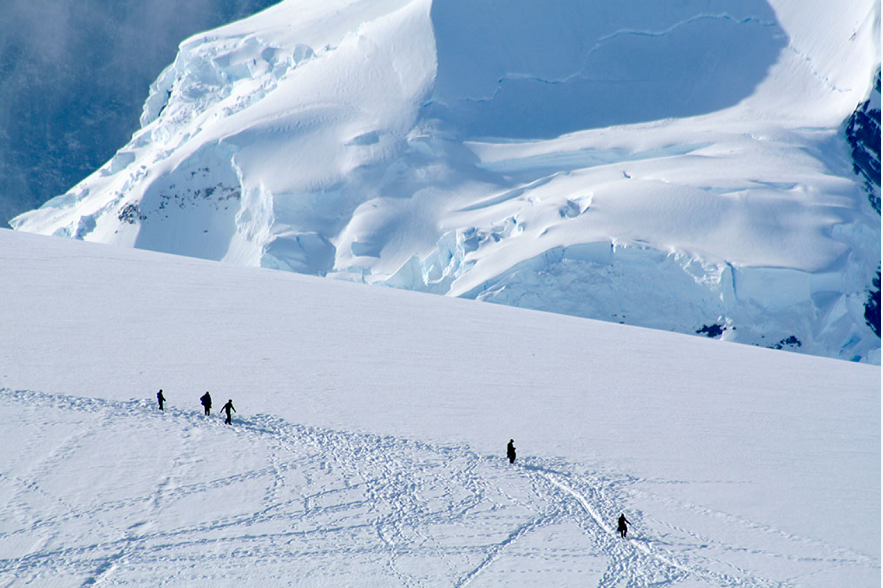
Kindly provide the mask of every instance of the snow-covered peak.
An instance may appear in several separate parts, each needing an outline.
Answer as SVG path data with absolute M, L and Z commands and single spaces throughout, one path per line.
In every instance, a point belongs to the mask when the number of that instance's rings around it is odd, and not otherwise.
M 879 339 L 865 322 L 864 309 L 879 263 L 880 223 L 852 172 L 842 123 L 869 94 L 879 62 L 879 4 L 867 0 L 844 7 L 829 3 L 690 1 L 671 6 L 640 0 L 598 6 L 575 0 L 543 4 L 522 0 L 287 1 L 249 19 L 189 39 L 151 89 L 138 134 L 111 161 L 69 192 L 14 221 L 17 229 L 516 305 L 845 358 L 879 361 Z

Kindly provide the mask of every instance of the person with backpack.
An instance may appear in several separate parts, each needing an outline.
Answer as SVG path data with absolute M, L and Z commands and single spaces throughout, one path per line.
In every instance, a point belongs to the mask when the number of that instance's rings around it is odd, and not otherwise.
M 515 462 L 516 456 L 516 451 L 514 445 L 514 440 L 511 438 L 507 446 L 507 456 L 510 462 L 510 464 Z
M 226 411 L 226 417 L 225 424 L 231 424 L 232 422 L 231 410 L 236 413 L 235 407 L 234 409 L 232 402 L 232 398 L 222 407 L 221 411 Z
M 208 391 L 200 398 L 201 403 L 204 408 L 204 412 L 205 416 L 209 416 L 211 411 L 212 402 L 211 397 Z
M 164 397 L 162 389 L 161 388 L 157 394 L 157 399 L 160 411 L 164 411 L 164 405 L 165 397 Z

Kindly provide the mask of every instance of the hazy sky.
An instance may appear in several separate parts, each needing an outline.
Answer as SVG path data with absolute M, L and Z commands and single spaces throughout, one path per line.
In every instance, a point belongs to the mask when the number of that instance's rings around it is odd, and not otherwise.
M 278 2 L 279 0 L 63 0 L 4 0 L 0 6 L 0 224 L 64 192 L 102 164 L 127 142 L 137 125 L 150 83 L 174 59 L 178 44 L 190 35 L 238 19 Z

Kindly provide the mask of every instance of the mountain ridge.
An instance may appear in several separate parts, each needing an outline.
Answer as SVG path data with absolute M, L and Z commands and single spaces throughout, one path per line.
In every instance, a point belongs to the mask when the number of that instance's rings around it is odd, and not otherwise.
M 854 177 L 841 125 L 872 89 L 873 33 L 880 26 L 870 2 L 836 15 L 823 5 L 812 6 L 815 22 L 832 22 L 838 35 L 807 21 L 793 2 L 726 3 L 713 15 L 703 3 L 686 3 L 673 14 L 651 10 L 640 0 L 597 13 L 575 1 L 541 9 L 531 3 L 391 1 L 382 2 L 284 3 L 249 19 L 186 41 L 176 62 L 159 77 L 144 108 L 143 127 L 109 164 L 68 193 L 13 221 L 14 228 L 375 284 L 466 297 L 689 333 L 714 333 L 727 340 L 769 347 L 791 340 L 800 352 L 879 363 L 880 341 L 863 316 L 879 263 L 879 218 Z M 492 15 L 494 24 L 482 38 L 473 29 Z

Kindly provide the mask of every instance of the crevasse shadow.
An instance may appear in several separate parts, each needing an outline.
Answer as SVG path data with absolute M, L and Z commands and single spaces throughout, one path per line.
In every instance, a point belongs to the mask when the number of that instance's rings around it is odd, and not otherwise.
M 615 3 L 579 0 L 540 2 L 533 0 L 435 0 L 431 12 L 438 53 L 438 67 L 435 90 L 422 112 L 425 118 L 442 120 L 442 124 L 464 137 L 545 138 L 584 129 L 703 114 L 734 105 L 752 93 L 787 45 L 787 38 L 766 0 L 662 3 L 645 0 L 625 0 Z

